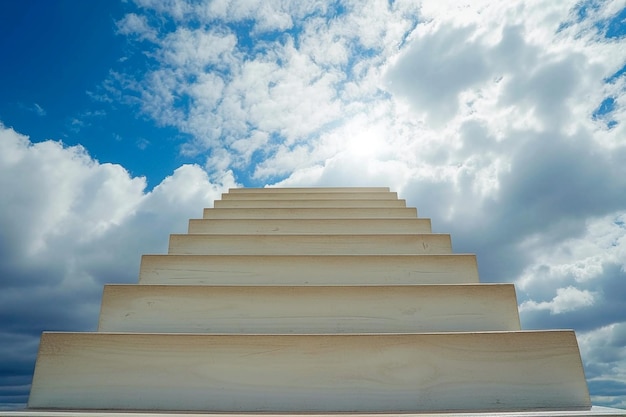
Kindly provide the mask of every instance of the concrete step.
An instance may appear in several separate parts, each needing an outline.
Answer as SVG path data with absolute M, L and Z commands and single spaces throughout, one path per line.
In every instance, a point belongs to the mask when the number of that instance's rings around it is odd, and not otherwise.
M 476 258 L 474 254 L 453 254 L 449 255 L 350 255 L 346 256 L 326 255 L 251 256 L 247 255 L 142 255 L 139 279 L 139 284 L 194 285 L 320 285 L 324 286 L 361 285 L 405 285 L 478 283 L 479 279 Z
M 319 199 L 317 200 L 218 200 L 214 201 L 214 208 L 405 208 L 406 204 L 405 200 L 374 200 L 340 199 L 329 199 L 323 200 Z
M 298 192 L 284 193 L 258 192 L 256 193 L 222 193 L 222 200 L 307 200 L 330 199 L 341 199 L 339 200 L 352 199 L 379 200 L 396 200 L 398 197 L 396 192 L 346 192 L 342 193 L 334 192 Z
M 447 254 L 452 253 L 450 234 L 441 234 L 343 235 L 233 235 L 171 234 L 169 242 L 169 254 L 258 255 L 376 255 Z
M 343 193 L 361 193 L 365 192 L 372 193 L 370 192 L 379 193 L 389 193 L 390 191 L 389 187 L 284 187 L 280 188 L 229 188 L 229 194 L 241 193 L 243 194 L 266 193 Z
M 514 284 L 476 284 L 472 285 L 379 286 L 257 286 L 253 287 L 215 286 L 129 285 L 107 285 L 104 290 L 98 330 L 106 332 L 179 333 L 322 334 L 345 333 L 398 333 L 507 330 L 520 330 Z
M 427 233 L 432 232 L 430 219 L 414 218 L 404 219 L 399 218 L 395 219 L 193 219 L 189 220 L 188 234 L 208 234 L 212 233 L 219 234 L 404 234 Z
M 241 208 L 237 209 L 217 208 L 204 208 L 203 219 L 296 219 L 361 218 L 417 218 L 417 209 L 413 207 L 405 207 L 403 208 Z
M 367 413 L 374 412 L 473 411 L 518 411 L 531 409 L 588 410 L 591 406 L 575 335 L 572 331 L 493 332 L 364 335 L 220 335 L 108 333 L 43 333 L 29 401 L 30 408 L 187 411 L 311 413 L 338 412 Z

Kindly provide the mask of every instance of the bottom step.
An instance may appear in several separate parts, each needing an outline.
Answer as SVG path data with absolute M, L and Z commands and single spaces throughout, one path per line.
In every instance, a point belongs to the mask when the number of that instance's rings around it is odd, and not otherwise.
M 589 410 L 590 402 L 576 340 L 573 331 L 509 332 L 360 335 L 229 335 L 86 333 L 43 333 L 29 403 L 30 408 L 61 409 L 165 410 L 227 412 L 394 412 L 564 410 Z

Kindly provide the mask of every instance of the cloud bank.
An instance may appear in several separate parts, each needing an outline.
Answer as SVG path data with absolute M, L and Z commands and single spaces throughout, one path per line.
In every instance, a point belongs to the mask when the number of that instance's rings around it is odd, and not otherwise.
M 166 253 L 168 235 L 173 231 L 186 232 L 187 219 L 201 216 L 202 207 L 211 206 L 224 187 L 233 186 L 232 177 L 225 177 L 223 183 L 211 183 L 203 170 L 196 166 L 182 166 L 151 192 L 145 193 L 145 178 L 131 178 L 122 166 L 95 162 L 82 147 L 67 147 L 59 142 L 48 141 L 34 144 L 26 137 L 0 124 L 0 187 L 3 191 L 0 209 L 0 273 L 2 288 L 0 295 L 0 367 L 3 371 L 0 381 L 0 398 L 6 407 L 26 402 L 41 331 L 74 331 L 95 330 L 103 286 L 107 283 L 136 283 L 141 253 Z

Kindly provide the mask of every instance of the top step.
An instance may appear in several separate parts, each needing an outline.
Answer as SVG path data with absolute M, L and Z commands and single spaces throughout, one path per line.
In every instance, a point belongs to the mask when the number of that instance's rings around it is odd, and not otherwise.
M 310 200 L 327 199 L 340 200 L 396 200 L 398 197 L 396 192 L 307 192 L 271 193 L 258 192 L 253 193 L 222 193 L 222 200 Z
M 329 192 L 336 193 L 373 192 L 382 192 L 380 193 L 390 192 L 389 187 L 290 187 L 283 188 L 230 188 L 228 193 L 325 193 Z

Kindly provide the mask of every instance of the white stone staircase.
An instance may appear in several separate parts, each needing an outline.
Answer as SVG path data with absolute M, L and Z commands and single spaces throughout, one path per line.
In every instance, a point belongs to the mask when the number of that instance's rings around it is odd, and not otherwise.
M 591 406 L 581 360 L 573 330 L 522 331 L 513 284 L 480 284 L 474 255 L 452 253 L 450 236 L 431 233 L 430 220 L 417 218 L 417 211 L 386 188 L 278 188 L 270 189 L 232 189 L 212 208 L 205 209 L 203 219 L 191 219 L 187 235 L 171 235 L 168 255 L 143 255 L 138 285 L 106 285 L 97 333 L 43 333 L 28 408 L 15 416 L 162 416 L 306 414 L 479 416 L 622 416 L 625 411 Z

